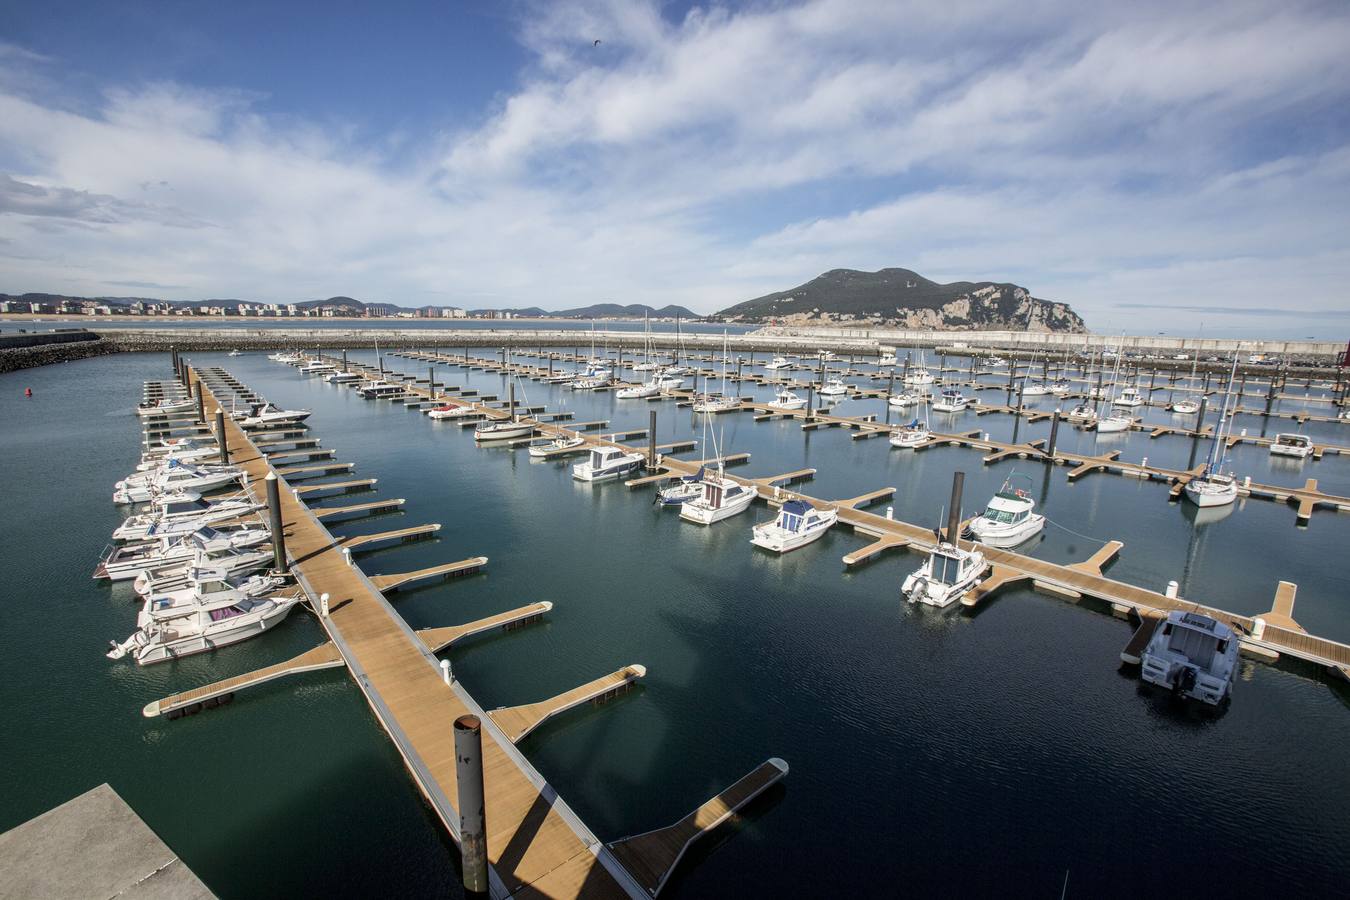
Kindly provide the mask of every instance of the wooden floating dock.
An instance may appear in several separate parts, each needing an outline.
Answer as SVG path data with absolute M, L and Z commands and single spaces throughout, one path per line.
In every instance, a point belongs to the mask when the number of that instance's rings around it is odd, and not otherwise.
M 321 507 L 313 510 L 315 517 L 321 521 L 352 515 L 364 515 L 397 509 L 403 506 L 406 501 L 402 498 L 392 498 L 366 503 L 336 507 Z
M 518 743 L 550 718 L 588 702 L 603 702 L 629 689 L 633 683 L 646 675 L 646 667 L 634 664 L 543 701 L 488 711 L 491 717 L 513 743 Z
M 465 576 L 479 572 L 487 565 L 489 559 L 483 555 L 455 562 L 402 573 L 370 576 L 370 580 L 375 587 L 383 593 L 388 593 L 433 581 Z
M 673 825 L 611 842 L 607 846 L 634 875 L 652 898 L 657 896 L 665 885 L 670 875 L 691 844 L 729 819 L 739 810 L 788 774 L 788 764 L 773 757 Z
M 441 525 L 435 523 L 371 534 L 339 537 L 335 543 L 346 549 L 354 551 L 359 548 L 374 549 L 374 545 L 381 545 L 391 543 L 402 543 L 429 538 L 440 530 Z
M 330 491 L 341 493 L 372 489 L 377 483 L 378 479 L 371 478 L 340 482 L 301 486 L 292 488 L 297 493 L 302 495 L 315 494 Z

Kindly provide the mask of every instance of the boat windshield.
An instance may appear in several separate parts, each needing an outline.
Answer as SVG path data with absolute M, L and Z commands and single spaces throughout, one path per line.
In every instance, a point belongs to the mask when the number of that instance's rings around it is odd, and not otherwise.
M 790 532 L 796 532 L 800 530 L 802 520 L 802 516 L 797 514 L 786 512 L 781 512 L 778 523 L 781 528 Z
M 1015 514 L 1007 510 L 998 509 L 991 505 L 984 512 L 983 517 L 988 520 L 1002 524 L 1012 524 L 1016 519 Z
M 931 576 L 934 581 L 949 585 L 956 583 L 960 579 L 961 569 L 961 560 L 941 554 L 934 553 L 931 558 Z

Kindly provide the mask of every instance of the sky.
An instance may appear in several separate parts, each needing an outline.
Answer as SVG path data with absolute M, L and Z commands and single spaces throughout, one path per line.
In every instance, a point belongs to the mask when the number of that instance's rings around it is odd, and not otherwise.
M 1347 339 L 1350 324 L 1350 4 L 1335 2 L 1167 2 L 815 0 L 718 5 L 635 2 L 152 3 L 0 2 L 0 292 L 286 301 L 341 295 L 407 305 L 562 308 L 599 302 L 681 304 L 701 313 L 800 284 L 831 268 L 908 267 L 933 280 L 1013 281 L 1041 298 L 1070 303 L 1094 331 Z

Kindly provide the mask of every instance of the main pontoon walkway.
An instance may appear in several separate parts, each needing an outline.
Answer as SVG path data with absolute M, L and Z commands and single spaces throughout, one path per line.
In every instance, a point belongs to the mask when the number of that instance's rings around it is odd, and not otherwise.
M 488 852 L 494 896 L 601 897 L 645 896 L 646 892 L 581 821 L 459 684 L 445 685 L 436 658 L 363 573 L 344 558 L 341 546 L 281 479 L 284 531 L 295 574 L 313 600 L 321 592 L 329 594 L 329 616 L 319 620 L 405 761 L 412 776 L 447 829 L 458 839 L 459 817 L 454 805 L 457 791 L 452 722 L 461 715 L 477 714 L 483 727 L 483 764 L 489 814 Z M 263 479 L 272 470 L 266 458 L 237 424 L 227 419 L 226 431 L 232 461 L 247 469 L 254 498 L 264 502 Z M 207 409 L 219 404 L 203 383 Z

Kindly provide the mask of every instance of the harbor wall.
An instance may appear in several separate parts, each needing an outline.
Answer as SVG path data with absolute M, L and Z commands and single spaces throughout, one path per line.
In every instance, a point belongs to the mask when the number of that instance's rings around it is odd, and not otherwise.
M 9 334 L 0 335 L 0 374 L 49 364 L 72 361 L 115 352 L 98 334 L 86 331 L 61 331 L 57 332 Z

